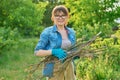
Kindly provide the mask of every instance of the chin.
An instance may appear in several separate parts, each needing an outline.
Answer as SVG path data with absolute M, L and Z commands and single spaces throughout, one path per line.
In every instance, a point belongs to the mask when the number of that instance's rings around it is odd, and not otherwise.
M 65 25 L 62 23 L 57 24 L 60 26 L 61 26 Z

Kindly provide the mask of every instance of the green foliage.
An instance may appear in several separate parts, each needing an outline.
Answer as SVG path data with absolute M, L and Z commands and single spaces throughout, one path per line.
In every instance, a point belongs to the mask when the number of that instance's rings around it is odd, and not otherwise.
M 17 80 L 15 79 L 20 80 L 29 80 L 31 79 L 27 79 L 27 75 L 28 75 L 27 71 L 30 65 L 38 62 L 40 58 L 35 56 L 34 55 L 34 48 L 38 40 L 37 38 L 31 38 L 29 39 L 19 39 L 14 46 L 11 47 L 9 51 L 7 50 L 4 51 L 4 54 L 1 54 L 0 57 L 0 70 L 1 68 L 0 75 L 0 80 Z
M 104 51 L 100 52 L 102 54 L 100 54 L 93 58 L 81 58 L 79 61 L 79 65 L 77 66 L 78 70 L 77 68 L 77 73 L 78 79 L 83 80 L 102 80 L 100 79 L 107 80 L 115 80 L 113 79 L 117 80 L 120 79 L 120 68 L 119 70 L 120 66 L 120 41 L 119 37 L 117 37 L 117 35 L 116 34 L 120 31 L 117 31 L 117 32 L 113 34 L 117 38 L 118 38 L 117 41 L 117 43 L 114 43 L 114 39 L 115 41 L 114 37 L 110 38 L 104 38 L 106 39 L 98 38 L 91 46 L 92 49 L 97 49 L 104 48 Z M 120 36 L 120 33 L 119 34 Z
M 77 76 L 78 80 L 102 80 L 100 79 L 107 80 L 113 79 L 119 80 L 120 78 L 120 40 L 118 40 L 118 44 L 115 44 L 114 46 L 114 39 L 112 38 L 107 38 L 103 40 L 101 39 L 103 38 L 98 38 L 95 43 L 96 44 L 91 45 L 91 47 L 96 49 L 97 48 L 105 47 L 105 52 L 104 50 L 103 54 L 97 56 L 93 59 L 89 58 L 80 58 L 80 60 L 78 60 L 77 71 Z M 0 68 L 2 72 L 0 74 L 0 79 L 5 79 L 13 80 L 17 79 L 22 80 L 31 80 L 26 76 L 31 76 L 28 73 L 30 65 L 33 64 L 38 63 L 40 58 L 41 57 L 35 57 L 34 54 L 34 49 L 36 44 L 38 40 L 39 39 L 33 38 L 29 38 L 31 39 L 21 39 L 8 51 L 3 52 L 6 53 L 1 55 L 3 56 L 0 56 Z M 33 77 L 41 75 L 38 69 L 38 74 L 33 75 Z M 117 33 L 116 31 L 115 35 Z M 11 73 L 12 71 L 12 75 Z
M 40 31 L 43 28 L 39 25 L 42 23 L 43 14 L 45 10 L 46 3 L 43 3 L 35 4 L 28 0 L 16 0 L 8 1 L 5 0 L 1 1 L 3 3 L 0 3 L 1 4 L 0 8 L 1 6 L 0 10 L 1 8 L 1 16 L 0 14 L 1 20 L 0 25 L 3 27 L 8 27 L 8 26 L 12 28 L 12 29 L 16 28 L 18 29 L 20 34 L 27 36 L 34 35 L 38 35 Z
M 116 0 L 112 1 L 107 1 L 103 0 L 103 1 L 96 0 L 92 0 L 88 1 L 88 0 L 75 1 L 74 4 L 72 0 L 67 0 L 65 1 L 67 6 L 71 9 L 71 15 L 73 15 L 71 20 L 74 21 L 80 21 L 75 23 L 78 24 L 82 25 L 91 24 L 91 26 L 94 22 L 98 23 L 98 22 L 102 23 L 107 22 L 113 22 L 113 20 L 119 17 L 118 14 L 120 14 L 118 9 L 120 8 L 120 7 L 116 6 L 116 8 L 114 11 L 114 3 L 117 2 Z M 109 8 L 109 12 L 108 10 Z M 112 16 L 113 15 L 115 16 Z M 83 23 L 80 23 L 81 22 Z
M 109 23 L 105 23 L 101 24 L 99 23 L 95 23 L 91 26 L 90 24 L 87 24 L 84 26 L 79 27 L 81 26 L 77 27 L 78 26 L 73 27 L 75 28 L 77 38 L 83 38 L 84 40 L 88 40 L 93 36 L 99 32 L 101 31 L 102 32 L 100 36 L 103 38 L 111 37 L 109 36 L 111 35 L 113 31 L 112 32 L 112 27 Z
M 45 27 L 41 27 L 43 26 L 47 27 L 47 26 L 52 24 L 50 20 L 51 15 L 51 11 L 54 6 L 60 4 L 65 4 L 70 10 L 70 21 L 69 23 L 76 31 L 77 38 L 81 38 L 85 40 L 87 40 L 100 31 L 102 32 L 102 33 L 98 39 L 91 46 L 92 48 L 97 49 L 101 48 L 101 47 L 105 49 L 102 53 L 92 59 L 90 58 L 80 58 L 77 68 L 77 78 L 81 80 L 102 80 L 100 79 L 107 80 L 119 80 L 120 78 L 120 30 L 114 31 L 112 31 L 112 27 L 117 25 L 114 23 L 114 19 L 118 18 L 120 14 L 120 7 L 118 6 L 117 5 L 115 10 L 114 3 L 118 1 L 116 0 L 100 0 L 102 1 L 96 0 L 61 0 L 61 3 L 58 0 L 51 2 L 51 0 L 46 0 L 50 2 L 46 2 L 45 0 L 39 1 L 40 0 L 35 0 L 29 1 L 31 0 L 1 0 L 0 3 L 0 53 L 6 53 L 0 55 L 0 68 L 2 72 L 0 74 L 0 79 L 5 80 L 3 79 L 16 80 L 14 79 L 25 80 L 22 78 L 25 78 L 27 74 L 26 72 L 27 72 L 26 66 L 27 66 L 32 63 L 37 63 L 38 59 L 36 59 L 33 55 L 34 48 L 36 43 L 37 43 L 38 39 L 34 38 L 30 39 L 21 39 L 19 38 L 19 34 L 20 34 L 25 37 L 30 36 L 38 36 L 43 29 Z M 11 73 L 12 70 L 12 75 Z M 17 76 L 15 75 L 18 74 Z
M 111 29 L 112 27 L 115 23 L 114 24 L 114 19 L 118 18 L 120 14 L 119 11 L 120 6 L 116 6 L 116 9 L 114 9 L 115 7 L 114 3 L 118 1 L 117 0 L 109 1 L 111 0 L 106 1 L 106 0 L 101 1 L 97 0 L 76 0 L 78 1 L 70 0 L 65 0 L 65 5 L 69 8 L 70 8 L 71 11 L 70 12 L 71 17 L 70 18 L 70 23 L 76 31 L 77 33 L 77 37 L 85 37 L 87 40 L 89 36 L 90 37 L 94 35 L 92 34 L 99 33 L 97 32 L 101 31 L 103 32 L 101 36 L 104 37 L 105 37 L 111 33 Z M 113 15 L 115 16 L 112 16 Z
M 11 46 L 13 46 L 17 41 L 20 36 L 19 35 L 17 29 L 15 29 L 11 30 L 10 26 L 9 28 L 0 27 L 0 52 L 1 54 L 3 50 L 7 50 L 11 48 Z
M 8 48 L 6 47 L 10 48 L 15 41 L 19 39 L 18 35 L 20 35 L 25 37 L 29 36 L 27 37 L 34 36 L 38 36 L 43 29 L 42 24 L 41 26 L 44 10 L 45 12 L 45 8 L 47 4 L 48 3 L 42 3 L 42 2 L 38 4 L 31 3 L 33 2 L 29 0 L 3 0 L 1 1 L 0 2 L 0 49 L 2 53 L 2 50 Z

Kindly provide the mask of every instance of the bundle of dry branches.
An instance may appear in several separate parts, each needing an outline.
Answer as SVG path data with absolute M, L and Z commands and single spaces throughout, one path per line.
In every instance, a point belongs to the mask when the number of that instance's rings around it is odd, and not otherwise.
M 100 49 L 89 49 L 90 44 L 92 44 L 97 38 L 101 33 L 100 31 L 99 33 L 92 38 L 88 41 L 84 43 L 79 43 L 82 41 L 78 40 L 76 43 L 76 44 L 70 47 L 66 50 L 64 51 L 66 51 L 68 55 L 66 59 L 65 58 L 64 62 L 59 70 L 56 71 L 60 71 L 66 69 L 66 68 L 69 63 L 75 56 L 78 56 L 83 57 L 81 56 L 86 57 L 87 56 L 88 57 L 92 57 L 95 55 L 93 54 L 99 52 L 103 50 L 102 48 Z M 40 67 L 40 65 L 50 62 L 55 62 L 56 63 L 62 61 L 57 59 L 54 60 L 53 58 L 56 58 L 53 56 L 48 56 L 42 60 L 37 64 L 31 65 L 32 66 L 32 70 L 31 68 L 30 73 L 34 74 L 33 73 Z M 45 76 L 40 77 L 42 78 Z

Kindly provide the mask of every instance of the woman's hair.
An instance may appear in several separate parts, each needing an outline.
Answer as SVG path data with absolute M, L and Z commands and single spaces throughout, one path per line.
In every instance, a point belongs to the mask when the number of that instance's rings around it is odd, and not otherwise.
M 67 8 L 68 7 L 66 7 L 63 5 L 58 5 L 60 6 L 55 6 L 52 11 L 52 13 L 51 20 L 54 21 L 54 16 L 55 16 L 57 12 L 63 12 L 65 15 L 66 16 L 70 17 L 69 16 L 69 12 Z

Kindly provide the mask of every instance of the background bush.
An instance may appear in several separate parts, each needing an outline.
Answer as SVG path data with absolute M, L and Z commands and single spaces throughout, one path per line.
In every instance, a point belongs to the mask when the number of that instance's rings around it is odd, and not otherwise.
M 59 4 L 63 4 L 67 6 L 70 11 L 70 16 L 69 27 L 70 27 L 74 28 L 76 32 L 76 36 L 84 41 L 88 40 L 96 34 L 101 31 L 102 33 L 100 36 L 91 46 L 92 49 L 97 49 L 102 48 L 106 49 L 101 53 L 103 54 L 98 55 L 92 59 L 90 58 L 81 58 L 77 61 L 79 62 L 77 66 L 77 78 L 81 80 L 102 80 L 100 79 L 107 80 L 112 80 L 114 79 L 119 80 L 120 78 L 120 35 L 120 29 L 119 31 L 120 26 L 119 24 L 114 22 L 115 19 L 119 17 L 120 13 L 120 6 L 114 4 L 118 2 L 118 0 L 87 0 L 1 0 L 0 3 L 0 52 L 6 54 L 1 54 L 0 56 L 1 70 L 5 73 L 0 73 L 0 79 L 11 79 L 11 80 L 24 78 L 20 76 L 27 75 L 25 74 L 24 73 L 23 66 L 25 67 L 27 66 L 23 64 L 32 63 L 36 63 L 37 60 L 36 57 L 33 58 L 34 48 L 37 43 L 36 43 L 39 38 L 39 35 L 45 27 L 47 27 L 53 25 L 50 18 L 53 7 Z M 12 68 L 12 70 L 14 74 L 10 74 L 11 72 L 11 68 Z M 21 75 L 17 76 L 16 77 L 16 72 Z M 114 30 L 114 29 L 117 25 L 118 29 Z M 14 50 L 10 48 L 12 47 L 16 47 Z M 20 64 L 24 65 L 22 66 L 18 65 Z M 36 61 L 32 60 L 36 59 Z M 15 67 L 12 65 L 16 65 Z M 10 76 L 14 76 L 14 78 L 12 77 Z M 15 53 L 18 52 L 17 54 Z M 1 65 L 4 64 L 6 65 Z
M 14 43 L 15 40 L 21 38 L 17 36 L 20 36 L 25 37 L 38 36 L 42 30 L 43 28 L 44 27 L 40 24 L 42 24 L 42 20 L 46 5 L 48 4 L 46 3 L 42 3 L 42 2 L 38 4 L 31 3 L 33 2 L 29 0 L 4 0 L 0 1 L 0 32 L 1 30 L 0 35 L 0 50 L 1 50 L 7 46 L 11 47 L 9 46 L 13 43 Z

